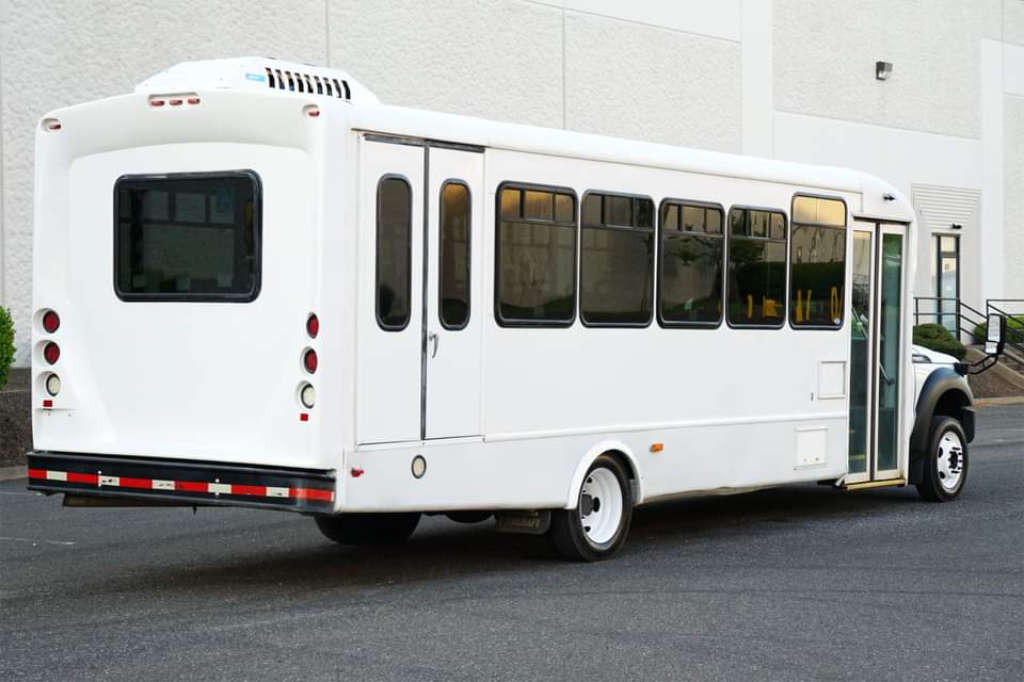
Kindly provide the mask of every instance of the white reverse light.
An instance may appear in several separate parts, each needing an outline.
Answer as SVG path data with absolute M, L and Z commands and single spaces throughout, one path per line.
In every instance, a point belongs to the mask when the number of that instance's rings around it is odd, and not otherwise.
M 57 396 L 61 389 L 61 380 L 57 374 L 52 373 L 47 376 L 45 383 L 45 387 L 50 396 Z
M 305 408 L 310 409 L 314 407 L 316 400 L 316 392 L 314 387 L 310 384 L 304 384 L 300 391 L 300 401 Z

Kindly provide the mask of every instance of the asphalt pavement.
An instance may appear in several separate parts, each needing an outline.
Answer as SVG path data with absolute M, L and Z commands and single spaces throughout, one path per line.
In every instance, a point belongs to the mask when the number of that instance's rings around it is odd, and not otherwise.
M 921 502 L 913 488 L 842 493 L 814 485 L 676 502 L 638 510 L 627 549 L 613 561 L 588 565 L 556 560 L 541 538 L 495 534 L 488 523 L 460 526 L 441 517 L 426 518 L 407 546 L 383 550 L 339 548 L 320 536 L 311 519 L 287 513 L 222 509 L 62 509 L 59 499 L 24 492 L 24 481 L 0 482 L 0 679 L 480 680 L 485 679 L 777 679 L 1022 680 L 1024 672 L 1024 405 L 981 409 L 966 491 L 955 504 Z

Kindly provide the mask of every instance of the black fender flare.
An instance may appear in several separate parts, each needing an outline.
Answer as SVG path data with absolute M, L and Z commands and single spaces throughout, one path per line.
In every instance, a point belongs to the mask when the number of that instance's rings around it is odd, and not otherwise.
M 924 455 L 928 448 L 932 420 L 941 399 L 948 394 L 955 391 L 957 406 L 952 415 L 960 421 L 968 442 L 973 440 L 975 433 L 973 394 L 965 378 L 949 367 L 939 367 L 930 373 L 920 391 L 916 407 L 915 422 L 910 441 L 910 483 L 916 483 L 922 479 Z

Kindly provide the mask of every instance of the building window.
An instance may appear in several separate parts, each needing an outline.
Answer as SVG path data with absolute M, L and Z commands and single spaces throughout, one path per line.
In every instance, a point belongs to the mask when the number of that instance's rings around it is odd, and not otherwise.
M 729 213 L 728 274 L 728 322 L 735 327 L 778 327 L 783 324 L 785 316 L 786 217 L 782 212 L 743 208 L 732 208 Z
M 668 200 L 662 203 L 660 214 L 659 239 L 660 265 L 659 269 L 658 302 L 659 320 L 663 326 L 717 326 L 722 320 L 722 291 L 724 250 L 723 221 L 723 210 L 717 206 Z
M 260 234 L 261 214 L 259 178 L 253 171 L 224 173 L 192 173 L 155 176 L 124 176 L 115 183 L 115 235 L 114 281 L 116 294 L 124 301 L 222 301 L 247 302 L 256 299 L 260 288 Z
M 470 243 L 471 201 L 469 187 L 460 181 L 448 181 L 442 186 L 440 200 L 439 295 L 439 313 L 441 324 L 448 329 L 460 329 L 466 327 L 470 314 Z
M 581 305 L 581 319 L 587 326 L 647 325 L 651 320 L 654 270 L 654 203 L 648 198 L 589 192 L 583 198 L 581 218 Z
M 576 197 L 570 190 L 522 185 L 518 186 L 505 184 L 499 188 L 496 251 L 496 317 L 500 325 L 570 326 L 575 316 L 576 272 Z
M 804 196 L 797 196 L 793 198 L 792 217 L 792 233 L 790 241 L 790 322 L 795 327 L 840 328 L 843 322 L 846 251 L 846 208 L 843 200 Z
M 376 313 L 379 326 L 386 331 L 398 331 L 404 329 L 409 322 L 411 313 L 411 230 L 412 196 L 410 185 L 403 177 L 385 176 L 379 181 L 377 194 Z

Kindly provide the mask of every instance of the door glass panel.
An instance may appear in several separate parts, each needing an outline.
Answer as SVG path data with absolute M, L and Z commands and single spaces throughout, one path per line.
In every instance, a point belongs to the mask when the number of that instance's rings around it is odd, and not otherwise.
M 899 436 L 899 395 L 901 299 L 902 254 L 903 236 L 898 234 L 883 234 L 882 239 L 880 290 L 880 330 L 878 388 L 878 470 L 891 470 L 897 467 Z
M 935 259 L 937 263 L 933 263 L 933 270 L 937 279 L 935 283 L 936 287 L 936 296 L 943 300 L 938 301 L 939 323 L 955 334 L 957 330 L 957 316 L 956 301 L 959 291 L 959 252 L 958 237 L 946 235 L 935 235 L 936 242 Z
M 870 402 L 869 373 L 870 349 L 870 327 L 872 236 L 871 232 L 855 231 L 853 237 L 852 327 L 851 346 L 851 392 L 849 448 L 849 472 L 853 474 L 867 472 L 869 433 L 868 418 Z
M 470 311 L 469 287 L 470 271 L 470 197 L 468 187 L 460 182 L 450 181 L 445 184 L 441 191 L 439 274 L 439 315 L 442 325 L 448 329 L 463 329 L 468 322 Z

